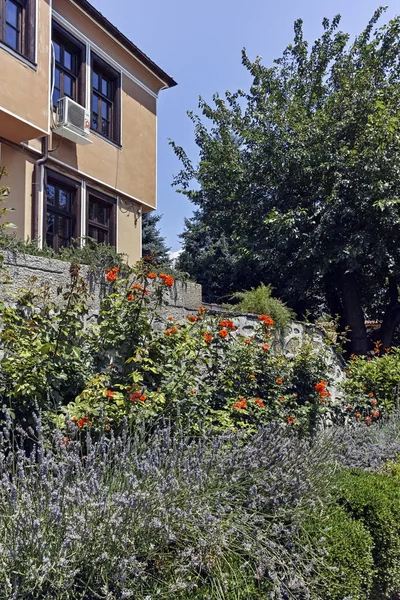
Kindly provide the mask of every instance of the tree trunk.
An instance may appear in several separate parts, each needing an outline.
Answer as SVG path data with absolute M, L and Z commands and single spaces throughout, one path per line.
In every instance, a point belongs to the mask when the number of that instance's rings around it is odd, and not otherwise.
M 345 324 L 350 328 L 349 335 L 351 353 L 358 355 L 366 355 L 369 347 L 365 323 L 365 319 L 361 304 L 356 276 L 354 272 L 346 272 L 340 274 L 337 278 L 337 284 L 340 291 L 343 309 L 343 316 Z
M 396 328 L 400 323 L 400 304 L 399 299 L 397 278 L 393 276 L 389 276 L 389 288 L 390 302 L 385 312 L 384 317 L 379 332 L 379 339 L 382 343 L 382 349 L 388 348 L 391 346 L 394 333 Z
M 328 274 L 323 277 L 325 288 L 325 295 L 328 307 L 331 314 L 333 318 L 339 318 L 339 323 L 338 323 L 340 332 L 344 332 L 346 324 L 344 320 L 342 302 L 336 286 L 335 276 L 331 274 Z

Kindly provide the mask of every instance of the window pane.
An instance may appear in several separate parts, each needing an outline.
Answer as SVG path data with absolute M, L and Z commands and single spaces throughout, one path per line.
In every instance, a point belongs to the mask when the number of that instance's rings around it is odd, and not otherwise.
M 99 75 L 97 73 L 93 72 L 93 88 L 97 90 L 99 89 Z
M 46 193 L 47 203 L 53 205 L 54 205 L 55 195 L 55 187 L 52 185 L 50 184 L 46 186 Z
M 92 112 L 97 113 L 97 115 L 99 111 L 98 104 L 98 98 L 97 96 L 93 94 L 92 99 Z
M 108 232 L 103 230 L 98 230 L 98 234 L 97 241 L 99 243 L 108 243 Z
M 104 101 L 103 101 L 101 106 L 102 118 L 108 120 L 109 120 L 109 105 Z
M 57 42 L 53 42 L 55 58 L 56 61 L 60 62 L 61 58 L 61 51 L 60 46 Z
M 63 241 L 65 241 L 69 240 L 70 236 L 70 219 L 62 217 L 58 215 L 58 226 L 57 228 L 59 237 L 63 239 Z M 66 245 L 65 243 L 62 245 Z
M 103 119 L 102 120 L 102 130 L 101 128 L 102 133 L 105 137 L 109 137 L 110 135 L 110 131 L 109 122 Z
M 108 80 L 103 77 L 102 80 L 102 90 L 103 95 L 108 96 L 109 96 L 109 84 Z
M 98 231 L 95 227 L 89 226 L 88 232 L 88 236 L 96 240 L 97 242 L 97 235 Z
M 60 97 L 60 90 L 56 88 L 54 88 L 53 97 L 53 104 L 55 105 L 59 99 Z
M 47 233 L 52 234 L 54 234 L 55 228 L 54 229 L 55 220 L 55 216 L 53 213 L 49 212 L 47 212 Z
M 17 31 L 8 25 L 6 25 L 6 44 L 12 47 L 13 49 L 18 50 L 18 35 Z
M 55 82 L 54 80 L 55 86 L 56 88 L 60 89 L 60 71 L 57 67 L 55 70 Z
M 66 210 L 70 211 L 70 198 L 71 194 L 65 190 L 60 189 L 59 192 L 59 207 Z
M 64 50 L 64 65 L 67 69 L 72 70 L 72 55 L 70 52 L 65 49 Z
M 97 116 L 94 112 L 92 115 L 92 129 L 97 130 L 98 130 L 98 114 Z
M 18 24 L 19 10 L 20 10 L 18 6 L 13 2 L 9 0 L 7 0 L 6 3 L 6 22 L 14 27 L 14 28 L 19 29 Z
M 68 96 L 72 98 L 73 94 L 73 82 L 72 78 L 64 73 L 64 95 Z

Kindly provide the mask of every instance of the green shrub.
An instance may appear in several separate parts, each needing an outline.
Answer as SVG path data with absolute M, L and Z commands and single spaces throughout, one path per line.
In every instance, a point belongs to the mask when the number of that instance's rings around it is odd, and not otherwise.
M 343 384 L 347 400 L 353 413 L 359 413 L 362 419 L 369 421 L 372 414 L 372 421 L 380 417 L 382 412 L 387 412 L 399 407 L 400 391 L 400 348 L 394 347 L 381 356 L 370 357 L 362 356 L 352 356 L 349 362 L 347 370 L 347 377 Z
M 258 288 L 252 288 L 246 291 L 233 293 L 232 299 L 240 301 L 234 308 L 240 312 L 258 314 L 267 314 L 273 318 L 277 329 L 283 330 L 295 317 L 295 313 L 277 298 L 272 297 L 272 289 L 270 285 L 265 286 L 262 282 Z
M 317 552 L 320 547 L 320 552 L 325 555 L 324 561 L 318 561 L 314 580 L 312 584 L 313 597 L 322 598 L 326 600 L 342 600 L 345 596 L 355 600 L 364 600 L 368 597 L 373 583 L 374 567 L 372 555 L 373 543 L 371 535 L 360 521 L 353 519 L 342 506 L 326 507 L 320 514 L 313 514 L 306 525 L 306 529 L 312 541 L 312 545 Z
M 358 470 L 347 470 L 342 472 L 339 478 L 339 486 L 338 501 L 349 514 L 360 522 L 369 532 L 372 538 L 374 546 L 372 552 L 376 573 L 374 579 L 371 600 L 385 600 L 392 594 L 400 592 L 400 479 L 387 474 L 369 472 Z

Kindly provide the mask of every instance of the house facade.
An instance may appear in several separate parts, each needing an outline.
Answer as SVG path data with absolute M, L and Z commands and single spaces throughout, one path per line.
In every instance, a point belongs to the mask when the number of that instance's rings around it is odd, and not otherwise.
M 38 239 L 40 245 L 46 243 L 57 251 L 60 247 L 70 245 L 72 239 L 88 237 L 114 245 L 118 251 L 127 255 L 131 264 L 141 256 L 141 214 L 156 208 L 157 100 L 160 91 L 176 85 L 175 81 L 145 55 L 86 0 L 0 0 L 0 165 L 6 168 L 8 176 L 4 183 L 11 188 L 7 204 L 15 210 L 12 217 L 18 238 Z

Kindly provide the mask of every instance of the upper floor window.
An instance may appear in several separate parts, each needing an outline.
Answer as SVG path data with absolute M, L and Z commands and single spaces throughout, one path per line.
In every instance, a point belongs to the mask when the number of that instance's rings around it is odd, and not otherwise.
M 0 0 L 0 41 L 1 41 L 16 52 L 27 58 L 33 62 L 35 59 L 35 0 Z
M 117 71 L 116 71 L 102 60 L 96 56 L 92 54 L 92 83 L 91 106 L 91 128 L 106 138 L 118 144 L 120 143 L 120 77 Z
M 53 105 L 55 106 L 58 100 L 62 97 L 67 96 L 82 105 L 85 105 L 85 46 L 60 27 L 57 23 L 53 22 L 53 27 L 52 38 L 54 53 L 54 72 Z

